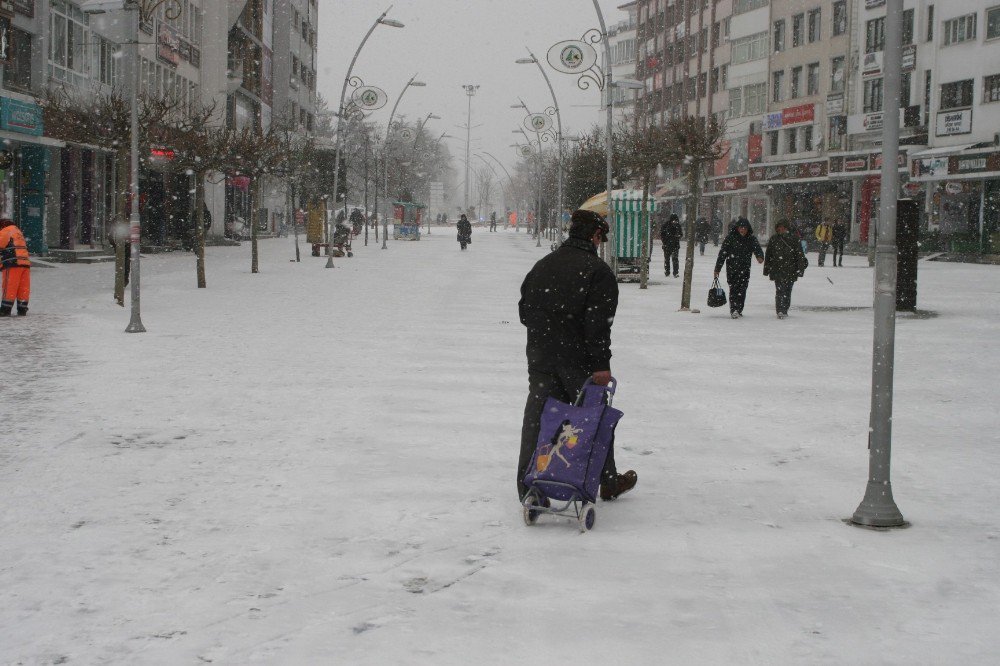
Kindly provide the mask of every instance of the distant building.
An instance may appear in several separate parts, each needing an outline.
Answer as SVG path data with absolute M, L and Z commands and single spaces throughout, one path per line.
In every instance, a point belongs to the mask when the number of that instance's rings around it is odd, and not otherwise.
M 636 68 L 636 50 L 637 2 L 633 1 L 619 6 L 618 9 L 627 13 L 627 18 L 607 27 L 612 61 L 611 71 L 613 80 L 621 78 L 634 79 Z M 615 88 L 613 99 L 615 122 L 633 120 L 637 92 L 626 88 Z M 600 117 L 601 127 L 606 116 L 606 96 L 601 96 Z M 607 68 L 606 57 L 601 49 L 601 58 L 602 68 Z

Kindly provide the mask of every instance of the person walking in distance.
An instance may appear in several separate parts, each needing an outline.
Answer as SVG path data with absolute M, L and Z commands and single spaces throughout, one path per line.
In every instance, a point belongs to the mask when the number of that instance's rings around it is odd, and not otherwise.
M 703 217 L 697 219 L 695 228 L 696 240 L 699 246 L 699 251 L 702 256 L 705 254 L 705 248 L 711 234 L 711 224 Z
M 807 259 L 798 241 L 790 232 L 790 226 L 788 220 L 780 220 L 775 224 L 776 232 L 768 241 L 764 262 L 763 274 L 774 281 L 776 293 L 775 300 L 777 319 L 783 319 L 787 317 L 790 305 L 792 289 L 797 278 L 803 276 L 808 263 Z
M 519 460 L 517 470 L 517 488 L 519 499 L 523 500 L 527 490 L 522 481 L 536 449 L 544 405 L 549 396 L 571 404 L 588 378 L 604 387 L 610 382 L 610 334 L 618 302 L 618 284 L 608 265 L 597 256 L 597 248 L 607 240 L 609 226 L 600 215 L 591 211 L 577 210 L 572 215 L 568 237 L 561 246 L 536 263 L 523 280 L 519 305 L 520 322 L 527 328 L 527 354 L 529 390 L 524 412 Z M 632 470 L 618 475 L 612 445 L 601 475 L 600 495 L 603 500 L 611 500 L 632 489 L 637 484 L 637 474 Z
M 845 245 L 848 233 L 848 228 L 843 220 L 838 219 L 835 223 L 832 228 L 833 264 L 836 267 L 843 267 L 842 263 Z
M 668 278 L 671 274 L 671 262 L 674 277 L 679 277 L 679 253 L 680 241 L 683 234 L 677 214 L 671 214 L 665 222 L 661 225 L 660 232 L 660 237 L 663 249 L 665 266 L 665 274 Z
M 456 226 L 457 228 L 457 239 L 462 250 L 466 249 L 467 245 L 471 243 L 472 227 L 470 222 L 464 213 L 462 214 Z
M 18 316 L 25 316 L 28 310 L 30 291 L 30 261 L 25 239 L 21 231 L 11 219 L 0 219 L 0 271 L 2 271 L 2 297 L 0 297 L 0 317 L 10 317 L 16 302 Z
M 490 221 L 489 232 L 497 232 L 497 215 L 495 211 L 492 211 L 490 217 Z
M 833 227 L 827 221 L 823 220 L 816 227 L 814 231 L 815 237 L 820 245 L 818 253 L 818 266 L 823 267 L 825 263 L 826 255 L 831 242 L 833 239 Z
M 724 262 L 726 266 L 726 276 L 730 291 L 729 301 L 732 319 L 736 319 L 742 316 L 751 270 L 751 259 L 755 256 L 759 264 L 764 262 L 764 254 L 748 220 L 742 217 L 738 219 L 736 227 L 724 239 L 716 262 L 714 274 L 715 278 L 719 278 Z

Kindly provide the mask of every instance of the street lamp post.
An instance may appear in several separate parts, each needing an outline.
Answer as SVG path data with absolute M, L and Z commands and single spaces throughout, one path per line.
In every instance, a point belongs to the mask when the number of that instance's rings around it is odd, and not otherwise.
M 469 205 L 469 162 L 471 159 L 471 111 L 472 97 L 475 96 L 480 86 L 475 84 L 465 84 L 463 87 L 468 97 L 468 109 L 466 131 L 467 129 L 466 154 L 466 167 L 464 193 L 464 212 L 467 213 Z
M 553 102 L 553 108 L 557 123 L 556 139 L 558 146 L 558 174 L 557 197 L 557 219 L 556 223 L 557 235 L 557 243 L 562 244 L 562 232 L 563 197 L 564 175 L 563 136 L 560 110 L 556 94 L 546 71 L 535 55 L 528 49 L 529 57 L 516 60 L 517 64 L 535 64 L 542 74 L 549 89 Z
M 540 133 L 536 132 L 537 151 L 535 155 L 536 181 L 535 214 L 535 220 L 534 233 L 536 240 L 536 247 L 540 247 L 540 227 L 542 178 L 541 157 L 542 150 Z M 523 129 L 513 130 L 513 133 L 519 133 L 523 135 L 530 146 L 531 140 L 527 133 Z M 523 101 L 518 105 L 513 105 L 512 108 L 524 108 L 528 113 L 530 119 L 531 115 Z
M 343 83 L 338 109 L 338 119 L 336 135 L 336 143 L 334 173 L 334 187 L 333 194 L 335 207 L 339 184 L 339 172 L 342 144 L 343 127 L 345 120 L 345 99 L 348 86 L 351 80 L 354 67 L 362 49 L 375 29 L 380 25 L 391 27 L 401 28 L 405 25 L 398 21 L 386 18 L 392 7 L 391 4 L 376 20 L 365 35 L 353 56 Z M 328 244 L 328 260 L 325 268 L 333 268 L 333 254 Z M 328 232 L 328 243 L 332 244 L 333 234 Z
M 383 162 L 384 176 L 384 195 L 386 199 L 386 207 L 388 209 L 389 197 L 389 181 L 388 177 L 389 171 L 388 165 L 389 159 L 389 149 L 393 118 L 406 91 L 411 87 L 423 87 L 427 84 L 421 81 L 415 81 L 417 74 L 414 74 L 401 91 L 397 98 L 391 111 L 386 130 L 386 137 L 384 147 L 384 158 Z M 388 210 L 387 209 L 383 216 L 383 239 L 382 250 L 387 249 Z

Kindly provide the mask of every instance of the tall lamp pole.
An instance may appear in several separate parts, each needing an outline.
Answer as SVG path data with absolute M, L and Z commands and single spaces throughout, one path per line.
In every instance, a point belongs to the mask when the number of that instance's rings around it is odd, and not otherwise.
M 390 27 L 403 28 L 404 24 L 398 21 L 386 18 L 392 7 L 391 4 L 376 20 L 368 30 L 355 52 L 344 80 L 338 108 L 338 119 L 336 135 L 336 142 L 334 172 L 334 204 L 335 208 L 339 185 L 339 171 L 341 155 L 343 127 L 345 120 L 345 99 L 348 86 L 351 80 L 354 67 L 361 51 L 371 35 L 380 24 Z M 334 268 L 333 255 L 328 244 L 328 260 L 325 268 Z M 328 243 L 332 244 L 333 238 L 332 233 L 328 232 Z
M 885 114 L 883 119 L 881 193 L 875 272 L 873 359 L 869 446 L 869 477 L 864 498 L 851 518 L 853 524 L 869 527 L 899 527 L 906 524 L 894 500 L 890 481 L 891 431 L 893 399 L 895 322 L 897 275 L 896 220 L 899 189 L 897 158 L 899 144 L 899 114 L 893 111 L 898 108 L 901 95 L 901 49 L 903 26 L 903 0 L 886 0 L 884 65 Z
M 536 64 L 548 87 L 553 101 L 553 108 L 557 123 L 556 139 L 558 146 L 558 174 L 557 197 L 557 219 L 556 223 L 557 233 L 557 243 L 562 244 L 563 186 L 564 178 L 563 137 L 560 108 L 555 92 L 547 73 L 537 57 L 528 49 L 529 57 L 516 60 L 517 64 Z
M 411 87 L 423 87 L 427 85 L 423 81 L 415 81 L 417 74 L 414 74 L 401 91 L 397 98 L 391 111 L 386 130 L 386 139 L 384 145 L 384 195 L 386 199 L 386 206 L 387 210 L 383 216 L 383 239 L 382 250 L 387 249 L 387 241 L 389 190 L 389 170 L 388 166 L 389 160 L 389 148 L 392 131 L 392 125 L 396 112 L 403 97 L 407 90 Z
M 471 111 L 472 97 L 475 96 L 480 86 L 475 84 L 465 84 L 463 87 L 468 97 L 468 109 L 466 131 L 467 129 L 466 154 L 466 167 L 464 193 L 464 208 L 463 213 L 467 213 L 469 205 L 469 163 L 471 159 Z

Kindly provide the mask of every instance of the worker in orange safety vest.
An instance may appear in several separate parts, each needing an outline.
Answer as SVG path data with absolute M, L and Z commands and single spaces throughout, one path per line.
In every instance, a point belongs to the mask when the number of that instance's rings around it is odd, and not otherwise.
M 0 300 L 0 317 L 10 316 L 16 301 L 18 315 L 22 316 L 27 315 L 30 291 L 30 261 L 25 239 L 20 229 L 9 219 L 0 219 L 0 272 L 2 272 L 2 300 Z

